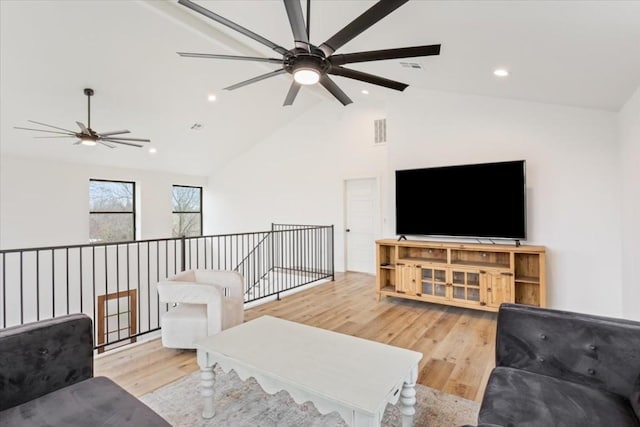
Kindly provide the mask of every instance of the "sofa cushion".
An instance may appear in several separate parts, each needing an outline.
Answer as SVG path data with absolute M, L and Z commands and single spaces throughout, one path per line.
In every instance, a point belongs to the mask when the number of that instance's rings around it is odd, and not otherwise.
M 631 405 L 635 412 L 636 416 L 639 420 L 640 418 L 640 374 L 636 379 L 634 389 L 631 395 L 630 399 Z
M 478 423 L 495 424 L 505 426 L 537 427 L 542 426 L 615 426 L 620 427 L 627 426 L 640 427 L 640 422 L 633 412 L 628 400 L 624 397 L 599 389 L 513 368 L 497 367 L 492 372 L 485 392 L 478 419 Z
M 103 377 L 96 377 L 71 385 L 22 404 L 0 412 L 0 425 L 5 426 L 37 427 L 54 426 L 79 427 L 105 427 L 109 426 L 118 427 L 132 426 L 139 427 L 171 427 L 168 423 L 143 403 L 107 378 Z

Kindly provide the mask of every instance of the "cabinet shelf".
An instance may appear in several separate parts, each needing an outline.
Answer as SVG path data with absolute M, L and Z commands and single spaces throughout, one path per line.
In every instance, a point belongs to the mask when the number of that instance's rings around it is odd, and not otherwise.
M 509 263 L 503 264 L 505 263 L 500 263 L 500 264 L 492 262 L 480 261 L 452 261 L 451 265 L 462 266 L 482 267 L 491 268 L 509 269 L 510 267 Z
M 446 264 L 446 259 L 437 258 L 419 257 L 404 257 L 401 259 L 399 259 L 399 262 L 408 262 L 419 263 L 440 264 Z
M 418 241 L 400 241 L 389 239 L 376 241 L 377 266 L 376 285 L 379 300 L 382 295 L 488 311 L 498 311 L 500 304 L 507 302 L 546 307 L 545 259 L 545 248 L 540 246 L 526 246 L 496 245 Z
M 382 292 L 388 292 L 395 293 L 395 287 L 393 286 L 386 286 L 379 290 Z
M 536 284 L 540 284 L 540 279 L 539 277 L 527 276 L 522 276 L 518 277 L 518 275 L 515 279 L 516 282 L 525 283 Z

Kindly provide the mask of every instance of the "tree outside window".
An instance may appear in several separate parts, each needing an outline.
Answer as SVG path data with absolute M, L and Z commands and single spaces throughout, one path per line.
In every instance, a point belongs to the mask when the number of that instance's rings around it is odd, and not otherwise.
M 131 241 L 135 239 L 135 182 L 113 181 L 91 179 L 89 191 L 90 226 L 90 242 L 108 242 Z
M 188 236 L 202 236 L 202 187 L 197 187 L 174 185 L 172 194 L 173 206 L 173 237 Z

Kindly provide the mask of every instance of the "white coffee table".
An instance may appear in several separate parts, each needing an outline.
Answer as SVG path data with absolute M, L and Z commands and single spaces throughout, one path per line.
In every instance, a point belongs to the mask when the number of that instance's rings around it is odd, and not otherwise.
M 387 403 L 399 403 L 403 427 L 411 427 L 415 410 L 415 384 L 418 374 L 418 362 L 423 358 L 420 353 L 268 316 L 264 316 L 200 340 L 196 343 L 198 363 L 201 369 L 201 394 L 204 399 L 203 418 L 214 417 L 214 365 L 219 364 L 225 372 L 232 369 L 244 380 L 253 376 L 264 390 L 272 394 L 284 388 L 298 404 L 310 400 L 322 414 L 336 410 L 350 426 L 379 426 Z

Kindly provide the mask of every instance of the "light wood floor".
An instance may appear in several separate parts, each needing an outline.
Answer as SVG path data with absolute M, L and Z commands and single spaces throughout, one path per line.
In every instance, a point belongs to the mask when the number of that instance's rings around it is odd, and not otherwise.
M 386 297 L 377 303 L 374 288 L 375 276 L 358 273 L 342 273 L 336 275 L 336 280 L 245 311 L 245 319 L 250 320 L 266 314 L 314 326 L 422 352 L 424 356 L 420 364 L 419 383 L 468 399 L 480 401 L 490 372 L 494 365 L 494 354 L 496 314 Z M 194 351 L 166 349 L 161 346 L 160 340 L 155 340 L 99 358 L 95 362 L 95 374 L 109 377 L 136 396 L 140 396 L 198 370 Z

